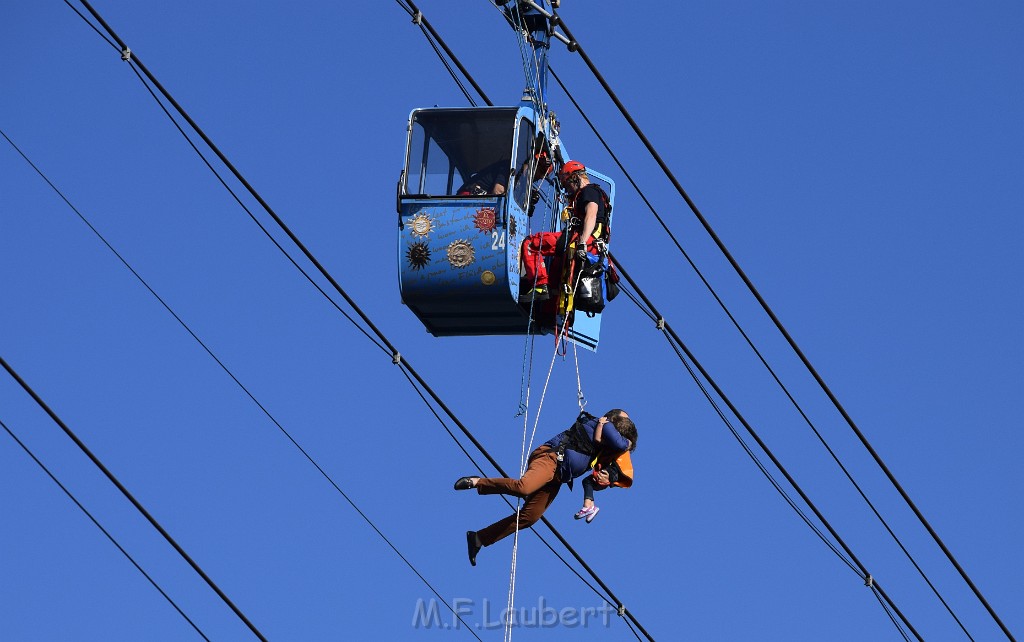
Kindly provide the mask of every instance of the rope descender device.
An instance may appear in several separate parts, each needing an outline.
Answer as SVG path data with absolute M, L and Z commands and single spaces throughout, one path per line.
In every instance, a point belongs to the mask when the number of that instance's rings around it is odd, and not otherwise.
M 398 365 L 402 362 L 402 358 L 400 352 L 395 351 L 393 354 L 392 360 L 393 364 Z
M 871 574 L 868 574 L 864 580 L 864 584 L 865 586 L 873 589 L 874 587 L 874 582 L 873 578 Z
M 121 59 L 124 61 L 129 62 L 131 61 L 132 53 L 130 49 L 126 46 L 121 52 Z

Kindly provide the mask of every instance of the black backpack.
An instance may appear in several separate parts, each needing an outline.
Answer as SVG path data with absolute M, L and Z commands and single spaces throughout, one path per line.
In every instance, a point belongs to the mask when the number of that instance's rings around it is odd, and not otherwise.
M 606 293 L 607 284 L 606 282 L 608 262 L 607 257 L 603 256 L 588 255 L 588 259 L 581 269 L 575 292 L 573 302 L 574 309 L 592 316 L 603 311 L 607 300 Z

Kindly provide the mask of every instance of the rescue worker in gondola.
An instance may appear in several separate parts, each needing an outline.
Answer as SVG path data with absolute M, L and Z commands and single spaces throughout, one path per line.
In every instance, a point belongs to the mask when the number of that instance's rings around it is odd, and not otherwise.
M 610 202 L 603 189 L 590 181 L 584 165 L 578 161 L 570 160 L 564 164 L 559 174 L 559 181 L 569 197 L 569 208 L 570 220 L 563 232 L 541 232 L 528 236 L 522 244 L 521 254 L 524 266 L 524 274 L 521 280 L 522 288 L 520 303 L 546 300 L 550 297 L 549 289 L 552 285 L 544 257 L 553 256 L 551 270 L 557 275 L 562 274 L 563 258 L 575 240 L 574 256 L 581 263 L 586 260 L 586 253 L 595 254 L 605 248 L 609 235 Z
M 573 480 L 589 472 L 594 459 L 603 453 L 616 454 L 634 450 L 637 443 L 637 431 L 633 422 L 623 409 L 612 409 L 600 418 L 582 412 L 573 425 L 534 450 L 529 457 L 527 469 L 520 479 L 498 478 L 462 477 L 454 483 L 455 490 L 467 490 L 475 488 L 479 494 L 502 494 L 525 498 L 521 510 L 478 531 L 466 531 L 469 562 L 475 567 L 477 554 L 482 547 L 491 545 L 520 529 L 528 528 L 538 521 L 554 499 L 563 483 L 572 488 Z

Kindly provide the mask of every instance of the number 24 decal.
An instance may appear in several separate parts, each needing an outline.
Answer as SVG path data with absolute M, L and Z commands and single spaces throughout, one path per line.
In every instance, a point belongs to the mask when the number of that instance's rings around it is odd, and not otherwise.
M 494 230 L 492 233 L 492 241 L 493 239 L 491 250 L 505 249 L 505 236 L 504 231 Z

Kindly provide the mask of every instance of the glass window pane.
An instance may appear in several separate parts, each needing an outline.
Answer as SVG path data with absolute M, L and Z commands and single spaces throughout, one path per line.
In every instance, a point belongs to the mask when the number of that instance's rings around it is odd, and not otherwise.
M 433 196 L 487 194 L 504 193 L 512 165 L 511 156 L 516 109 L 489 108 L 472 110 L 418 110 L 413 117 L 413 126 L 407 161 L 406 193 Z

